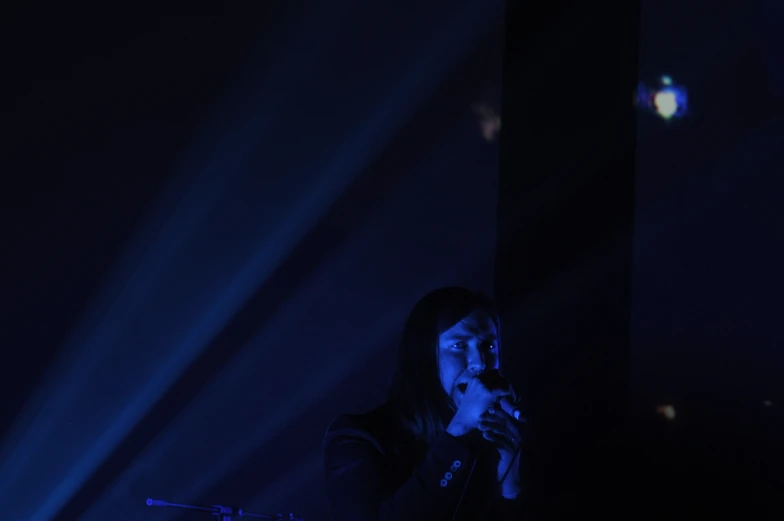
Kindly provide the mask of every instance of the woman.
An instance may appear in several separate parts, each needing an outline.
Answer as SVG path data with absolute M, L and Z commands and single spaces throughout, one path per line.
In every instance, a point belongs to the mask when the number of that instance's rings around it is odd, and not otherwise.
M 512 388 L 500 375 L 500 322 L 491 300 L 482 294 L 461 288 L 443 288 L 430 293 L 418 302 L 406 322 L 399 350 L 397 370 L 392 382 L 387 402 L 368 414 L 335 418 L 326 432 L 324 447 L 327 492 L 335 518 L 342 521 L 365 520 L 436 520 L 519 519 L 521 482 L 519 466 L 522 425 L 511 416 Z

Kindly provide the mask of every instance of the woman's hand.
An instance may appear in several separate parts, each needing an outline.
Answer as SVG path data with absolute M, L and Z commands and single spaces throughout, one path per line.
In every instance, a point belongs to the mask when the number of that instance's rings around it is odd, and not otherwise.
M 523 424 L 504 411 L 499 407 L 492 407 L 480 417 L 478 427 L 484 438 L 493 444 L 499 452 L 500 458 L 498 469 L 498 478 L 504 490 L 504 495 L 516 495 L 519 491 L 521 482 L 519 465 L 522 442 L 522 434 Z

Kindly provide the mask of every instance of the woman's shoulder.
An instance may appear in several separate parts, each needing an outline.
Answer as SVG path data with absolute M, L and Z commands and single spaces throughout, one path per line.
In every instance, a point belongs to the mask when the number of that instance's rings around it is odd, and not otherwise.
M 384 404 L 368 412 L 360 414 L 342 414 L 332 419 L 325 433 L 325 438 L 337 435 L 361 435 L 375 437 L 389 431 L 394 422 L 389 406 Z
M 383 454 L 397 454 L 401 449 L 401 445 L 407 438 L 401 428 L 400 423 L 392 407 L 388 404 L 384 404 L 368 412 L 361 414 L 346 414 L 335 417 L 329 425 L 326 431 L 323 442 L 324 447 L 344 442 L 366 444 L 372 445 L 375 450 Z

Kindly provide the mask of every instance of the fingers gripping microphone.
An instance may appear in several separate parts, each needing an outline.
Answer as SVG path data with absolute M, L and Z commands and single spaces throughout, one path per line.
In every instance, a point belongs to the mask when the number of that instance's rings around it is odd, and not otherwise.
M 506 378 L 502 376 L 500 372 L 496 370 L 492 370 L 482 374 L 481 378 L 486 385 L 492 389 L 504 389 L 513 392 L 511 385 Z M 512 396 L 503 396 L 499 398 L 498 404 L 502 410 L 519 421 L 525 421 L 522 417 L 518 404 Z

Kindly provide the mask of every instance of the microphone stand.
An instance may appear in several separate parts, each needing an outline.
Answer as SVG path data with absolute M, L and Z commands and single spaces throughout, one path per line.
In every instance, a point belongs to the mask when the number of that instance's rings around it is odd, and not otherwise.
M 246 512 L 241 508 L 231 507 L 227 507 L 219 505 L 205 506 L 191 505 L 171 503 L 163 500 L 156 500 L 151 498 L 146 500 L 147 506 L 154 507 L 169 507 L 206 512 L 214 516 L 218 516 L 220 521 L 232 521 L 232 517 L 244 517 L 277 521 L 304 521 L 302 517 L 296 516 L 292 513 L 287 515 L 281 514 L 271 515 L 273 514 L 263 514 Z

